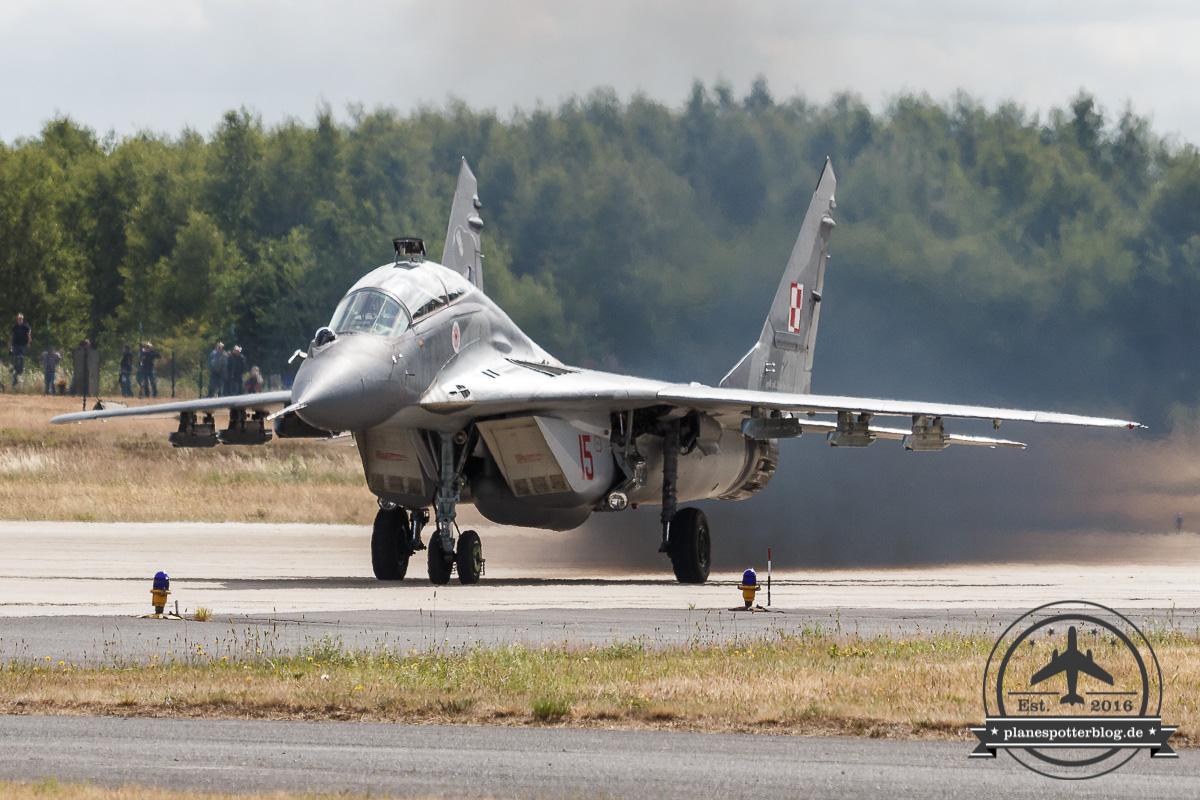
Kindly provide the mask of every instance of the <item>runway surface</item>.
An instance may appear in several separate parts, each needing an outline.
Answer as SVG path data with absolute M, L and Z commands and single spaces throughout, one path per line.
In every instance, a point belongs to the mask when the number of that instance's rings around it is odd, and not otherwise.
M 1031 773 L 1003 754 L 993 762 L 966 758 L 971 743 L 530 728 L 415 726 L 378 724 L 47 717 L 0 717 L 0 774 L 25 781 L 55 774 L 60 780 L 88 780 L 104 785 L 149 784 L 175 790 L 353 792 L 399 797 L 440 796 L 538 798 L 618 797 L 631 798 L 842 798 L 862 796 L 908 799 L 974 797 L 1034 798 L 1139 796 L 1162 798 L 1194 798 L 1200 775 L 1200 760 L 1185 752 L 1177 761 L 1153 761 L 1142 753 L 1112 775 L 1069 785 Z
M 772 576 L 771 613 L 740 613 L 739 574 L 716 574 L 704 587 L 676 584 L 665 561 L 657 574 L 608 573 L 538 564 L 525 549 L 529 537 L 481 527 L 489 560 L 484 580 L 477 586 L 433 586 L 425 579 L 421 553 L 416 556 L 407 581 L 383 584 L 370 576 L 368 528 L 360 526 L 217 524 L 124 524 L 4 522 L 0 538 L 0 661 L 46 657 L 87 663 L 176 657 L 201 641 L 209 652 L 289 652 L 327 636 L 350 648 L 387 646 L 399 650 L 505 643 L 591 645 L 638 638 L 651 647 L 811 629 L 867 635 L 947 630 L 999 630 L 1024 610 L 1045 602 L 1079 598 L 1104 603 L 1130 614 L 1137 621 L 1196 630 L 1200 598 L 1200 542 L 1191 537 L 1158 537 L 1155 548 L 1142 548 L 1143 563 L 1000 564 L 902 569 L 874 569 L 777 572 Z M 172 576 L 170 608 L 177 602 L 186 618 L 200 605 L 213 609 L 211 622 L 148 620 L 150 579 L 161 568 Z
M 386 584 L 372 578 L 369 560 L 370 528 L 361 526 L 172 523 L 148 524 L 6 522 L 0 524 L 0 616 L 89 615 L 129 615 L 146 612 L 151 578 L 160 569 L 172 575 L 172 598 L 184 611 L 207 605 L 219 614 L 272 615 L 330 611 L 401 610 L 483 611 L 546 608 L 669 609 L 730 607 L 741 571 L 714 574 L 706 586 L 683 586 L 673 580 L 666 558 L 648 553 L 652 573 L 613 573 L 600 568 L 563 567 L 528 551 L 530 542 L 545 542 L 545 551 L 553 550 L 554 534 L 479 526 L 488 562 L 484 579 L 479 585 L 434 587 L 425 579 L 424 552 L 414 556 L 406 581 Z M 779 608 L 836 609 L 879 608 L 965 611 L 1024 608 L 1063 598 L 1089 599 L 1122 608 L 1200 608 L 1200 536 L 1145 537 L 1137 560 L 1095 561 L 1095 538 L 1079 537 L 1078 562 L 994 564 L 897 569 L 852 569 L 775 572 L 772 603 Z

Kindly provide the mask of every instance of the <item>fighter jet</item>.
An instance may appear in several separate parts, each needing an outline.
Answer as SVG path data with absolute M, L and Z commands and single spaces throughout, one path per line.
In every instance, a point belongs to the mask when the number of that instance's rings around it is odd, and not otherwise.
M 1048 665 L 1034 674 L 1031 679 L 1031 686 L 1062 673 L 1066 673 L 1068 692 L 1060 698 L 1060 704 L 1084 704 L 1084 699 L 1076 693 L 1078 674 L 1082 672 L 1112 686 L 1114 681 L 1111 675 L 1094 663 L 1091 649 L 1087 650 L 1084 656 L 1077 648 L 1077 631 L 1075 625 L 1068 628 L 1068 641 L 1066 650 L 1060 655 L 1056 648 Z
M 277 437 L 324 437 L 349 432 L 357 445 L 367 485 L 379 502 L 370 548 L 374 575 L 384 581 L 401 580 L 414 554 L 426 548 L 428 577 L 435 584 L 446 584 L 455 570 L 463 585 L 478 582 L 484 566 L 480 537 L 456 526 L 456 506 L 472 502 L 482 516 L 496 523 L 560 531 L 577 528 L 595 512 L 616 513 L 645 504 L 661 503 L 661 552 L 668 555 L 678 581 L 703 584 L 710 572 L 710 528 L 703 510 L 678 504 L 702 499 L 743 500 L 761 492 L 777 470 L 778 440 L 823 433 L 834 448 L 866 447 L 878 439 L 898 439 L 908 451 L 939 451 L 952 444 L 1024 448 L 1016 441 L 948 432 L 943 421 L 952 418 L 1048 423 L 1121 428 L 1139 427 L 1131 421 L 1011 409 L 811 394 L 811 375 L 835 201 L 835 174 L 827 159 L 757 342 L 716 387 L 642 379 L 563 364 L 531 339 L 484 293 L 481 208 L 476 179 L 463 159 L 440 265 L 431 261 L 420 238 L 396 238 L 394 260 L 369 272 L 353 285 L 309 343 L 291 390 L 61 415 L 52 422 L 165 413 L 178 415 L 179 425 L 168 438 L 175 446 L 258 445 Z M 905 418 L 904 427 L 879 427 L 876 417 Z M 426 544 L 421 531 L 432 520 L 435 528 Z M 217 415 L 229 418 L 225 429 L 217 430 Z

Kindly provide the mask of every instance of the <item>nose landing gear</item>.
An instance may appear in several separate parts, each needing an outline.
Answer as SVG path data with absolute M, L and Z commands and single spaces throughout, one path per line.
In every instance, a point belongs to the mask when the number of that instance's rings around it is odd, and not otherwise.
M 463 532 L 456 542 L 453 532 L 456 528 L 456 507 L 461 495 L 462 473 L 474 444 L 474 436 L 462 431 L 452 434 L 428 434 L 431 445 L 436 443 L 435 451 L 439 453 L 439 478 L 435 507 L 436 533 L 431 537 L 428 555 L 428 572 L 431 583 L 442 586 L 448 583 L 456 566 L 460 582 L 465 585 L 477 583 L 483 573 L 485 563 L 479 536 L 473 531 Z

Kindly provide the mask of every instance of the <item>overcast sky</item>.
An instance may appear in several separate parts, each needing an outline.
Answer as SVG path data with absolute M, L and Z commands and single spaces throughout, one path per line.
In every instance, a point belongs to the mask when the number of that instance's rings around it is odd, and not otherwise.
M 1137 113 L 1151 117 L 1156 131 L 1200 142 L 1200 5 L 1182 2 L 925 2 L 776 2 L 688 0 L 491 0 L 339 0 L 249 0 L 202 2 L 198 0 L 3 0 L 0 4 L 0 141 L 36 136 L 46 120 L 63 113 L 101 132 L 131 133 L 141 129 L 174 134 L 186 126 L 210 133 L 225 110 L 245 105 L 272 124 L 290 116 L 309 122 L 324 101 L 343 119 L 349 103 L 412 109 L 422 104 L 442 105 L 451 95 L 507 116 L 514 108 L 552 104 L 602 85 L 614 88 L 623 99 L 638 91 L 680 107 L 693 80 L 726 80 L 743 95 L 756 75 L 764 75 L 776 97 L 800 94 L 818 102 L 850 89 L 878 110 L 898 91 L 926 92 L 942 101 L 961 88 L 990 105 L 1012 99 L 1036 111 L 1066 105 L 1081 87 L 1093 93 L 1113 118 L 1129 101 Z

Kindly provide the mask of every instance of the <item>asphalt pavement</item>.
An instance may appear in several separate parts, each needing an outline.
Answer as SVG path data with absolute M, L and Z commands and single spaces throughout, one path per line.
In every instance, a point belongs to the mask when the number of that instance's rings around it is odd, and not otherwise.
M 1178 760 L 1156 761 L 1141 753 L 1117 772 L 1091 780 L 1067 783 L 1033 774 L 1003 754 L 995 762 L 967 759 L 970 743 L 568 729 L 399 725 L 392 724 L 27 716 L 0 718 L 0 774 L 18 780 L 37 780 L 44 776 L 116 786 L 132 783 L 174 790 L 340 792 L 409 797 L 591 798 L 797 798 L 882 797 L 904 799 L 979 797 L 1028 798 L 1072 797 L 1085 798 L 1128 797 L 1195 798 L 1200 779 L 1200 760 L 1185 752 Z

